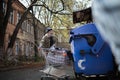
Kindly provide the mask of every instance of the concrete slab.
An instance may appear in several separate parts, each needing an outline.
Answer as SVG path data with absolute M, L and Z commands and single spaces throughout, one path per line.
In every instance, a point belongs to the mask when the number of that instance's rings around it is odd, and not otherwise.
M 67 75 L 65 70 L 63 69 L 58 69 L 51 66 L 49 67 L 45 68 L 47 69 L 41 70 L 40 71 L 46 74 L 48 74 L 58 77 L 60 77 L 64 75 Z

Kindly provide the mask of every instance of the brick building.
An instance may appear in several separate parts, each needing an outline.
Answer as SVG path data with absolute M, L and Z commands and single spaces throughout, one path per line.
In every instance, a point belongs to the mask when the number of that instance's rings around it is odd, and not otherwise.
M 22 24 L 22 25 L 19 31 L 14 45 L 13 52 L 11 55 L 16 55 L 14 56 L 19 55 L 24 55 L 29 57 L 34 56 L 35 52 L 34 49 L 34 45 L 38 46 L 36 45 L 39 45 L 34 43 L 35 41 L 34 35 L 35 37 L 34 31 L 35 27 L 36 27 L 38 31 L 36 32 L 37 34 L 37 41 L 39 41 L 44 34 L 44 30 L 45 28 L 43 24 L 38 20 L 35 17 L 35 26 L 33 26 L 33 20 L 32 13 L 28 12 L 30 13 L 26 16 L 26 18 Z M 20 19 L 23 13 L 25 12 L 26 8 L 26 7 L 22 5 L 19 1 L 20 0 L 14 0 L 13 4 L 12 5 L 12 9 L 10 13 L 9 23 L 8 21 L 8 23 L 6 32 L 5 37 L 5 42 L 6 42 L 5 44 L 6 48 L 10 40 L 11 36 L 12 35 L 14 30 L 16 26 L 16 25 Z M 6 7 L 5 3 L 4 2 L 4 7 Z M 6 8 L 5 9 L 6 11 Z

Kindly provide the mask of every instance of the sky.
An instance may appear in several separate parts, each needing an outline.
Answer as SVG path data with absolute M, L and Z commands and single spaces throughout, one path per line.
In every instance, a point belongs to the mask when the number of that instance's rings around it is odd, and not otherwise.
M 30 1 L 31 0 L 18 0 L 26 7 L 28 7 L 28 5 Z

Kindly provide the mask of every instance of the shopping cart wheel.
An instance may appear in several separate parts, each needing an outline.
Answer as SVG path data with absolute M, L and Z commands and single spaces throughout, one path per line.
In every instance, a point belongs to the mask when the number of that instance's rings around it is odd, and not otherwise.
M 58 80 L 70 80 L 70 76 L 67 75 L 63 75 L 63 76 L 57 79 Z
M 40 80 L 55 80 L 53 77 L 49 76 L 43 76 L 43 78 L 42 76 Z

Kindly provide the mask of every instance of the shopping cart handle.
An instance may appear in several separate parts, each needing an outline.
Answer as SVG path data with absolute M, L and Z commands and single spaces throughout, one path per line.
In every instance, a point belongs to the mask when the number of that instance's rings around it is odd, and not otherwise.
M 43 50 L 54 53 L 55 54 L 59 54 L 60 52 L 60 54 L 65 52 L 65 50 L 60 50 L 47 48 L 42 48 Z

